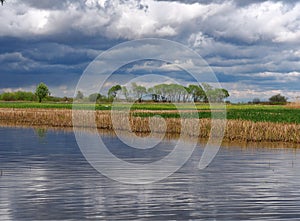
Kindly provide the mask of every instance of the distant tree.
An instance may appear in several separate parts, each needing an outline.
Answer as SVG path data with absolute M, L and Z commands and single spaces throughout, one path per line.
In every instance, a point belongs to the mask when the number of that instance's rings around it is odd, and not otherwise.
M 118 91 L 122 89 L 120 85 L 116 85 L 112 87 L 111 87 L 108 92 L 108 97 L 111 98 L 115 98 L 117 94 Z
M 37 97 L 39 101 L 40 104 L 44 98 L 50 95 L 50 92 L 46 84 L 45 84 L 41 82 L 37 87 L 35 93 L 35 94 Z
M 19 91 L 15 92 L 15 94 L 16 100 L 25 101 L 35 101 L 36 99 L 36 95 L 34 94 L 35 93 L 22 91 Z
M 214 102 L 220 102 L 225 101 L 223 100 L 227 98 L 231 95 L 229 93 L 226 89 L 220 88 L 214 88 L 210 85 L 206 83 L 202 83 L 204 90 L 205 88 L 205 93 L 206 95 L 204 99 L 205 102 L 209 102 L 207 101 Z
M 65 102 L 73 102 L 73 98 L 70 98 L 65 96 L 65 97 L 62 98 L 62 101 Z
M 184 98 L 188 92 L 186 90 L 184 86 L 177 84 L 171 84 L 166 88 L 168 88 L 168 92 L 169 92 L 171 96 L 171 100 L 175 102 L 179 102 L 184 101 Z
M 11 101 L 36 101 L 36 97 L 37 98 L 35 94 L 31 92 L 19 91 L 15 92 L 7 92 L 0 95 L 0 100 Z
M 203 101 L 205 102 L 209 102 L 209 99 L 212 100 L 213 95 L 214 97 L 213 92 L 213 87 L 207 83 L 202 83 L 203 88 L 205 92 L 205 95 Z
M 84 99 L 84 95 L 81 91 L 77 91 L 76 100 L 80 100 Z
M 45 99 L 45 101 L 56 102 L 61 102 L 62 100 L 62 98 L 53 96 L 47 96 Z
M 189 101 L 189 98 L 191 94 L 191 91 L 189 87 L 184 87 L 185 91 L 183 98 L 184 103 L 185 102 Z
M 205 91 L 208 91 L 213 90 L 213 87 L 207 83 L 202 83 L 202 85 Z
M 220 96 L 222 100 L 228 98 L 230 95 L 228 91 L 229 90 L 227 90 L 223 88 L 220 90 L 222 90 L 222 94 L 221 92 Z
M 253 104 L 259 104 L 261 102 L 259 98 L 254 98 L 252 101 Z
M 89 95 L 89 98 L 88 98 L 90 102 L 95 102 L 101 98 L 101 94 L 97 93 L 96 93 Z
M 14 93 L 7 92 L 2 94 L 1 95 L 1 100 L 8 101 L 15 101 L 16 99 L 16 97 Z
M 189 85 L 188 88 L 189 88 L 189 92 L 191 95 L 194 102 L 198 102 L 202 100 L 206 97 L 205 93 L 203 89 L 200 85 Z
M 131 84 L 132 88 L 132 92 L 136 95 L 136 98 L 141 98 L 143 95 L 144 94 L 148 93 L 147 92 L 147 91 L 146 87 L 139 85 L 138 86 L 135 82 Z
M 288 98 L 285 97 L 280 94 L 276 94 L 278 95 L 275 95 L 269 98 L 270 103 L 279 103 L 286 104 L 288 99 Z
M 127 102 L 129 99 L 129 92 L 126 86 L 123 86 L 121 87 L 122 93 L 124 96 Z
M 154 88 L 152 87 L 150 88 L 148 88 L 147 93 L 151 94 L 155 93 L 154 90 Z

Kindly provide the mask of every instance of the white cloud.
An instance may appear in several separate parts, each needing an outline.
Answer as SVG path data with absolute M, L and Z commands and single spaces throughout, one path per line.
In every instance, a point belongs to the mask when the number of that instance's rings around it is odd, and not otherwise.
M 255 98 L 259 98 L 262 101 L 268 101 L 268 99 L 272 96 L 277 94 L 281 94 L 284 96 L 288 97 L 289 102 L 290 101 L 295 101 L 297 96 L 299 96 L 300 92 L 296 90 L 276 89 L 269 89 L 261 88 L 260 86 L 256 85 L 251 85 L 243 83 L 222 83 L 222 86 L 228 90 L 230 94 L 229 100 L 233 102 L 241 101 L 248 102 L 246 101 L 251 101 Z
M 147 61 L 143 62 L 140 64 L 134 64 L 131 68 L 127 68 L 126 71 L 127 72 L 143 71 L 158 72 L 181 72 L 182 70 L 182 68 L 189 69 L 195 69 L 195 65 L 191 60 L 187 60 L 183 63 L 179 62 L 180 61 L 176 61 L 173 63 L 168 63 L 160 61 L 161 62 L 153 61 Z
M 299 82 L 300 80 L 300 72 L 295 72 L 296 71 L 292 72 L 285 73 L 275 72 L 263 72 L 247 74 L 243 74 L 243 76 L 247 76 L 259 81 L 266 79 L 273 79 L 271 80 L 275 83 L 290 83 Z
M 232 4 L 228 9 L 220 12 L 204 22 L 206 31 L 216 37 L 231 38 L 235 38 L 250 43 L 263 40 L 280 41 L 290 40 L 292 39 L 286 39 L 281 35 L 292 35 L 299 30 L 300 15 L 299 14 L 300 6 L 298 3 L 293 7 L 285 5 L 283 2 L 276 2 L 268 1 L 262 3 L 252 4 L 246 7 L 239 8 Z
M 99 0 L 86 0 L 85 3 L 79 1 L 67 2 L 65 7 L 61 9 L 43 9 L 33 8 L 21 1 L 13 1 L 0 9 L 2 19 L 0 20 L 1 36 L 8 35 L 14 36 L 44 34 L 59 33 L 67 32 L 73 30 L 77 30 L 87 35 L 94 35 L 96 34 L 113 38 L 121 38 L 132 39 L 144 37 L 167 37 L 179 35 L 185 35 L 190 36 L 190 40 L 194 39 L 195 43 L 202 41 L 204 44 L 206 39 L 202 38 L 199 33 L 205 33 L 216 38 L 233 38 L 249 43 L 264 40 L 268 40 L 276 42 L 299 42 L 300 30 L 300 2 L 293 6 L 280 2 L 267 1 L 262 3 L 251 4 L 246 7 L 238 7 L 234 2 L 226 1 L 219 4 L 214 3 L 206 4 L 195 3 L 193 4 L 188 4 L 180 2 L 169 2 L 149 0 L 130 0 L 126 1 L 116 0 L 111 1 Z
M 75 88 L 74 86 L 66 85 L 61 85 L 59 86 L 48 86 L 52 96 L 65 96 L 72 97 L 74 94 Z M 35 93 L 36 85 L 30 85 L 32 86 L 22 87 L 14 87 L 4 88 L 0 88 L 0 93 L 9 92 L 26 91 Z
M 19 38 L 39 39 L 39 36 L 51 36 L 51 41 L 64 37 L 71 41 L 75 35 L 85 36 L 89 39 L 105 38 L 112 42 L 148 37 L 160 37 L 176 40 L 189 46 L 197 51 L 201 56 L 206 57 L 208 62 L 216 72 L 224 74 L 231 83 L 238 82 L 248 82 L 247 86 L 254 85 L 257 80 L 260 84 L 266 83 L 269 88 L 273 82 L 273 89 L 277 89 L 279 83 L 284 84 L 290 83 L 294 85 L 300 84 L 300 45 L 300 1 L 290 5 L 283 1 L 265 1 L 242 5 L 232 1 L 208 1 L 204 4 L 200 3 L 187 3 L 176 1 L 135 0 L 105 0 L 65 1 L 54 0 L 50 2 L 33 0 L 11 0 L 6 3 L 5 7 L 0 7 L 0 37 L 7 37 L 11 36 Z M 32 49 L 30 53 L 24 53 L 20 50 L 8 51 L 0 55 L 0 62 L 4 63 L 6 69 L 26 70 L 30 71 L 40 65 L 37 61 L 40 53 L 44 53 L 43 62 L 52 61 L 52 64 L 43 64 L 43 67 L 53 67 L 55 63 L 70 61 L 63 68 L 74 64 L 70 58 L 78 53 L 79 61 L 82 54 L 87 53 L 89 58 L 95 57 L 99 51 L 79 48 L 82 46 L 63 47 L 53 46 L 53 50 L 45 48 L 36 51 Z M 172 71 L 178 70 L 178 66 L 193 68 L 194 64 L 189 63 L 188 58 L 185 64 L 172 65 L 166 64 L 159 67 L 137 66 L 132 67 L 138 69 L 154 68 Z M 147 50 L 152 50 L 146 46 L 139 51 L 133 52 L 142 54 Z M 247 90 L 245 94 L 255 93 L 256 88 Z M 63 93 L 70 93 L 65 90 L 57 88 Z M 272 89 L 264 87 L 264 90 L 272 92 Z M 129 47 L 127 56 L 132 53 Z M 285 88 L 281 88 L 282 92 L 287 92 Z M 177 57 L 172 52 L 171 57 Z M 55 61 L 56 54 L 59 58 Z M 78 60 L 74 58 L 75 64 Z

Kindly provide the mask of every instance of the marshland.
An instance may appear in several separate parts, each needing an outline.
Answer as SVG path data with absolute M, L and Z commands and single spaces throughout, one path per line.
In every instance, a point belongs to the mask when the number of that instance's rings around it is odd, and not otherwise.
M 229 141 L 267 142 L 283 142 L 300 143 L 300 120 L 299 107 L 291 105 L 255 105 L 226 105 L 226 117 L 227 121 L 224 136 L 224 140 Z M 112 124 L 111 115 L 112 112 L 121 112 L 114 115 L 119 123 L 117 129 L 122 130 L 128 130 L 126 126 L 127 116 L 121 113 L 122 109 L 129 108 L 129 104 L 119 104 L 112 109 L 112 104 L 76 104 L 74 109 L 72 110 L 72 104 L 58 103 L 3 102 L 0 105 L 0 120 L 2 124 L 36 126 L 43 126 L 69 128 L 73 127 L 72 118 L 72 111 L 82 112 L 83 119 L 76 122 L 78 126 L 89 127 L 92 122 L 86 117 L 90 114 L 95 115 L 96 124 L 98 129 L 105 129 L 112 130 L 117 126 Z M 130 107 L 129 119 L 132 132 L 146 134 L 151 132 L 149 125 L 150 119 L 156 119 L 157 115 L 163 117 L 166 123 L 166 133 L 173 134 L 178 134 L 183 133 L 189 136 L 195 136 L 194 129 L 198 127 L 200 128 L 199 138 L 209 138 L 211 129 L 211 113 L 214 112 L 214 117 L 218 118 L 218 111 L 221 119 L 224 113 L 216 107 L 212 110 L 208 104 L 196 104 L 196 110 L 189 104 L 180 104 L 176 105 L 167 103 L 137 103 Z M 164 132 L 157 123 L 157 128 L 152 129 L 154 133 L 159 133 Z M 188 129 L 182 130 L 182 120 Z M 195 124 L 194 117 L 199 118 L 199 124 Z
M 114 85 L 108 90 L 107 96 L 97 93 L 86 96 L 79 90 L 75 98 L 68 98 L 52 97 L 48 88 L 43 82 L 37 86 L 35 93 L 22 91 L 0 94 L 0 122 L 18 125 L 58 127 L 66 128 L 77 127 L 87 127 L 95 126 L 99 129 L 121 130 L 147 134 L 152 133 L 184 134 L 191 137 L 208 138 L 217 125 L 213 122 L 223 122 L 224 130 L 221 130 L 224 140 L 231 141 L 237 140 L 250 142 L 283 142 L 300 143 L 300 118 L 299 105 L 286 102 L 288 98 L 278 94 L 270 97 L 268 102 L 262 102 L 257 98 L 247 104 L 231 104 L 223 101 L 231 94 L 224 88 L 215 88 L 208 84 L 183 86 L 178 84 L 159 84 L 149 88 L 133 83 L 129 86 Z M 151 124 L 155 123 L 155 127 L 151 128 Z M 164 119 L 163 123 L 160 118 Z

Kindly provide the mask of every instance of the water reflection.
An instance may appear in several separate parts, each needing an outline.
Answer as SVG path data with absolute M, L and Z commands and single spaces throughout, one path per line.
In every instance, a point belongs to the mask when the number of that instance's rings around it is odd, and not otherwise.
M 239 147 L 222 148 L 216 159 L 206 170 L 200 171 L 196 169 L 203 149 L 198 147 L 189 162 L 180 170 L 162 182 L 149 185 L 125 185 L 111 180 L 103 176 L 96 171 L 86 162 L 77 146 L 72 132 L 48 130 L 44 137 L 44 142 L 40 143 L 34 129 L 0 128 L 0 170 L 4 172 L 0 178 L 0 214 L 1 220 L 61 220 L 69 219 L 80 220 L 90 219 L 103 220 L 129 220 L 133 219 L 158 220 L 251 220 L 287 220 L 292 218 L 296 219 L 300 217 L 300 191 L 298 187 L 300 183 L 300 170 L 299 152 L 295 149 L 281 149 L 243 148 Z M 113 144 L 111 151 L 124 157 L 128 160 L 133 160 L 142 156 L 144 160 L 157 160 L 172 149 L 172 141 L 166 141 L 155 151 L 149 152 L 145 155 L 131 151 L 119 152 L 117 147 L 121 145 L 117 139 L 111 135 L 106 134 L 103 139 L 108 143 Z
M 47 128 L 43 128 L 37 127 L 38 128 L 34 128 L 34 130 L 39 139 L 40 142 L 44 141 L 47 133 Z

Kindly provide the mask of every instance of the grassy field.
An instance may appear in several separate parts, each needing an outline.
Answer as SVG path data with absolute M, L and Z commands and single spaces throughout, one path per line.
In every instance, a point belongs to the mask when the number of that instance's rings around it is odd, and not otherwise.
M 21 108 L 30 109 L 35 108 L 54 109 L 72 109 L 73 105 L 72 103 L 46 103 L 28 102 L 0 102 L 0 108 Z M 83 109 L 92 110 L 95 108 L 95 105 L 87 103 L 88 104 L 77 104 L 77 108 L 79 109 Z M 111 105 L 109 104 L 105 104 L 101 105 L 97 104 L 96 106 L 96 110 L 109 110 L 111 109 Z
M 263 122 L 286 123 L 300 123 L 300 109 L 292 108 L 282 105 L 245 105 L 242 104 L 238 105 L 226 105 L 227 119 L 236 120 L 247 120 L 255 122 Z M 175 106 L 171 104 L 159 104 L 155 105 L 145 104 L 135 104 L 132 109 L 139 110 L 178 110 Z M 198 115 L 199 118 L 211 118 L 210 106 L 207 104 L 197 104 L 196 106 L 199 112 Z M 177 111 L 173 113 L 160 113 L 160 115 L 165 118 L 178 118 L 182 117 L 187 118 L 191 118 L 195 117 L 195 113 L 191 113 L 185 112 L 180 115 Z M 135 116 L 146 117 L 150 117 L 158 114 L 156 113 L 135 113 Z M 179 110 L 193 110 L 192 106 L 188 104 L 181 104 Z M 218 117 L 218 112 L 216 112 L 215 117 Z M 221 112 L 220 114 L 221 118 L 223 115 Z M 215 108 L 217 111 L 218 107 Z
M 72 109 L 72 103 L 48 103 L 26 102 L 6 102 L 0 101 L 0 108 L 47 108 L 68 109 Z M 130 108 L 133 110 L 175 110 L 178 108 L 174 104 L 168 103 L 136 103 Z M 239 110 L 244 109 L 265 109 L 270 110 L 287 109 L 287 106 L 279 105 L 248 105 L 240 104 L 234 105 L 229 104 L 231 105 L 227 105 L 227 109 L 235 109 Z M 96 104 L 96 110 L 110 110 L 112 105 L 109 103 L 105 104 Z M 190 110 L 194 109 L 194 105 L 183 103 L 185 104 L 178 104 L 179 109 L 184 110 Z M 210 110 L 210 104 L 196 104 L 196 108 L 199 110 Z M 90 103 L 83 104 L 76 104 L 83 108 L 90 109 L 94 108 L 94 105 Z M 131 106 L 128 104 L 118 104 L 116 108 L 125 108 Z
M 227 105 L 227 119 L 236 120 L 247 120 L 255 122 L 263 122 L 286 123 L 293 123 L 300 124 L 300 109 L 292 108 L 288 106 L 278 105 Z M 140 112 L 134 113 L 135 116 L 146 117 L 150 117 L 158 114 L 165 118 L 179 118 L 180 116 L 177 111 L 177 107 L 173 104 L 165 103 L 137 103 L 132 106 L 130 110 L 140 110 L 163 111 L 169 111 L 169 112 L 163 113 Z M 0 102 L 0 108 L 43 108 L 47 109 L 51 108 L 60 109 L 72 109 L 72 103 L 42 103 L 8 102 Z M 111 110 L 111 104 L 96 104 L 96 107 L 92 104 L 77 104 L 75 109 L 89 109 L 104 110 Z M 199 112 L 198 114 L 199 118 L 210 118 L 211 116 L 210 108 L 209 104 L 197 104 L 196 106 Z M 190 104 L 178 104 L 179 109 L 186 111 L 181 115 L 185 118 L 190 118 L 195 117 L 195 113 L 189 113 L 188 110 L 192 110 L 195 108 Z M 128 104 L 120 104 L 115 107 L 117 109 L 121 109 L 125 108 L 129 106 Z M 218 107 L 215 107 L 216 111 L 217 111 Z M 171 112 L 170 111 L 174 110 L 174 112 Z

